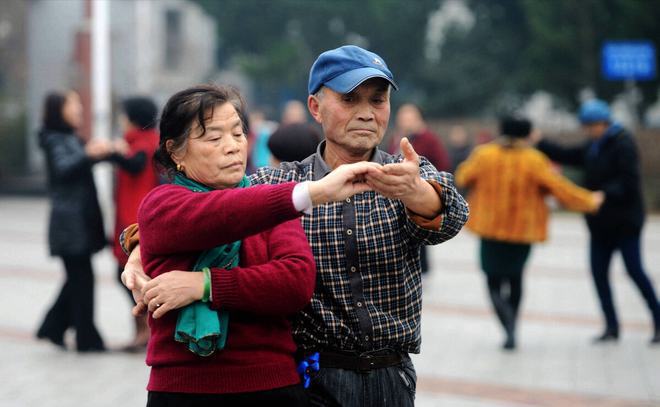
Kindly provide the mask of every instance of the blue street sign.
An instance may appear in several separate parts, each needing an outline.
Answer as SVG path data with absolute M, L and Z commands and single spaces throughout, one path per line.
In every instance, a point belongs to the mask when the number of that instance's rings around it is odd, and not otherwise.
M 601 65 L 602 73 L 605 79 L 610 80 L 634 80 L 641 81 L 654 79 L 656 75 L 656 54 L 654 44 L 650 41 L 643 41 L 608 41 L 603 44 Z

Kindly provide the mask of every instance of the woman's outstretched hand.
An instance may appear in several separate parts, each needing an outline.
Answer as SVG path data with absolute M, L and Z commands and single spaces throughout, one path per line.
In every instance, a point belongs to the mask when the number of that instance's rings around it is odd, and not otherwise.
M 369 169 L 380 168 L 380 164 L 365 161 L 351 164 L 345 164 L 336 168 L 322 179 L 317 181 L 310 182 L 309 187 L 309 192 L 312 203 L 316 205 L 328 202 L 332 202 L 341 201 L 356 194 L 371 190 L 373 189 L 366 183 L 365 177 Z

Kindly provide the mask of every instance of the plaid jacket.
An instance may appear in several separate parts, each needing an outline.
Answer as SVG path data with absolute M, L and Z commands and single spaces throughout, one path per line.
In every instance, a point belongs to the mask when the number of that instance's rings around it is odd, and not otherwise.
M 421 178 L 434 181 L 439 188 L 444 210 L 435 223 L 441 226 L 435 230 L 426 229 L 415 223 L 400 201 L 387 198 L 374 192 L 366 192 L 340 202 L 316 206 L 311 215 L 302 216 L 302 224 L 313 251 L 317 266 L 316 288 L 309 306 L 295 317 L 293 334 L 297 344 L 303 350 L 331 350 L 360 353 L 384 349 L 415 353 L 420 352 L 421 287 L 420 244 L 434 245 L 450 239 L 458 233 L 468 218 L 468 206 L 455 188 L 450 174 L 438 171 L 422 157 L 420 167 Z M 291 181 L 319 180 L 331 171 L 322 158 L 323 142 L 316 153 L 301 162 L 284 163 L 278 168 L 261 168 L 249 178 L 255 184 L 272 184 Z M 376 149 L 370 161 L 384 164 L 402 161 L 402 156 L 393 156 Z

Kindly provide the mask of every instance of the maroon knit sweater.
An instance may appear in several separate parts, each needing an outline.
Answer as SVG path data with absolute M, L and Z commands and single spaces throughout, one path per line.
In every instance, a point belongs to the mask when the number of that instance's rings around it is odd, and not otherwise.
M 197 356 L 173 339 L 178 313 L 175 309 L 159 319 L 148 318 L 151 329 L 146 361 L 152 368 L 147 389 L 153 391 L 195 393 L 227 393 L 259 391 L 296 384 L 299 380 L 293 355 L 295 349 L 288 317 L 303 309 L 311 299 L 315 282 L 315 262 L 291 199 L 294 182 L 277 185 L 264 185 L 241 189 L 218 190 L 207 193 L 195 193 L 181 186 L 165 185 L 156 188 L 146 196 L 139 210 L 140 244 L 142 260 L 146 273 L 152 278 L 171 270 L 190 270 L 202 250 L 241 239 L 240 266 L 229 270 L 211 269 L 213 309 L 223 308 L 229 311 L 228 337 L 225 348 L 207 357 Z

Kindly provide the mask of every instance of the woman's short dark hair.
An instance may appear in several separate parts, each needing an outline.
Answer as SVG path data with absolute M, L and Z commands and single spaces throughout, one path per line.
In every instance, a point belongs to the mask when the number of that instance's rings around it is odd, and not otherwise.
M 509 116 L 505 116 L 500 119 L 500 131 L 501 135 L 507 136 L 513 138 L 524 138 L 528 137 L 532 129 L 532 123 L 527 119 L 522 117 L 510 115 Z
M 46 130 L 66 132 L 70 132 L 74 130 L 73 126 L 66 122 L 63 116 L 63 109 L 69 92 L 51 91 L 46 95 L 43 106 L 42 129 Z
M 246 110 L 244 102 L 238 91 L 233 87 L 206 84 L 195 86 L 181 91 L 173 95 L 166 103 L 160 118 L 160 139 L 159 146 L 154 155 L 155 161 L 171 179 L 175 172 L 176 164 L 171 157 L 171 153 L 184 147 L 195 122 L 201 130 L 203 135 L 206 130 L 206 122 L 213 117 L 213 111 L 215 107 L 229 103 L 233 105 L 241 120 L 244 134 L 247 134 L 247 123 L 245 114 Z M 169 151 L 166 144 L 169 140 L 173 142 Z
M 158 110 L 156 105 L 152 99 L 147 97 L 130 97 L 122 101 L 122 107 L 128 119 L 132 124 L 141 129 L 151 129 L 155 127 L 157 118 Z

